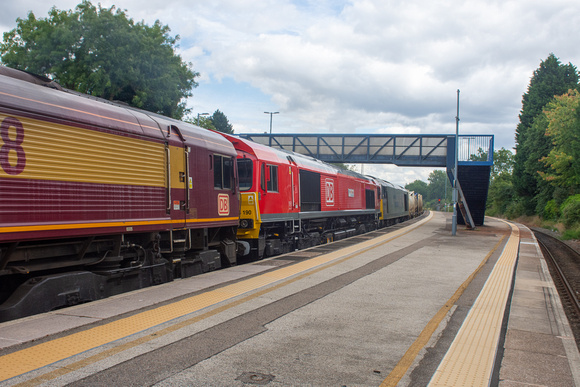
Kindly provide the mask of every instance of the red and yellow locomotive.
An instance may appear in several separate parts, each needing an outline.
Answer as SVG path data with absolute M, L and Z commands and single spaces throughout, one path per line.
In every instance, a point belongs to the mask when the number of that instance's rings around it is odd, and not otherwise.
M 346 171 L 312 158 L 298 154 L 272 148 L 235 137 L 223 135 L 231 141 L 238 153 L 237 159 L 240 194 L 240 225 L 237 236 L 239 241 L 246 242 L 252 259 L 279 254 L 362 233 L 377 228 L 380 216 L 379 185 L 372 179 L 350 171 Z

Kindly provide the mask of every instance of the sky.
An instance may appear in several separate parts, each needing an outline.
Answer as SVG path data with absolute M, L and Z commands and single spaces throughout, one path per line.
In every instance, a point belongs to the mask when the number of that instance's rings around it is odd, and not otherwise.
M 151 25 L 157 20 L 170 27 L 172 36 L 180 35 L 178 54 L 200 74 L 199 84 L 187 102 L 194 115 L 220 110 L 227 116 L 236 134 L 269 132 L 270 115 L 263 112 L 275 112 L 272 123 L 273 133 L 454 134 L 456 125 L 457 93 L 460 89 L 459 134 L 495 135 L 495 149 L 505 148 L 513 151 L 515 133 L 522 96 L 526 91 L 534 71 L 552 52 L 564 64 L 580 65 L 580 0 L 486 0 L 455 1 L 419 0 L 293 0 L 101 0 L 102 7 L 115 6 L 126 11 L 132 19 Z M 31 10 L 37 18 L 45 18 L 52 6 L 62 10 L 73 9 L 81 0 L 20 0 L 4 2 L 0 20 L 0 33 L 15 29 L 17 17 L 25 18 Z M 432 169 L 367 164 L 363 171 L 402 186 L 417 179 L 426 181 Z

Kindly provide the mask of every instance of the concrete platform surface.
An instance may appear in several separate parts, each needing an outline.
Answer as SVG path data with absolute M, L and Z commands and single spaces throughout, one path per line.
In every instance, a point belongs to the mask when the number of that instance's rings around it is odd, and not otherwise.
M 558 295 L 545 261 L 533 234 L 526 226 L 518 225 L 520 229 L 520 246 L 516 276 L 513 287 L 513 295 L 509 308 L 509 317 L 500 372 L 500 385 L 505 387 L 526 385 L 551 386 L 580 386 L 580 358 L 577 345 L 569 326 Z
M 313 249 L 202 275 L 92 303 L 11 322 L 0 324 L 0 377 L 3 385 L 89 386 L 109 385 L 202 386 L 301 385 L 324 386 L 425 386 L 431 381 L 470 313 L 512 235 L 511 227 L 504 222 L 487 217 L 485 226 L 469 232 L 460 226 L 456 237 L 451 236 L 450 215 L 435 212 L 417 222 L 357 245 L 321 255 Z M 493 383 L 508 386 L 535 385 L 578 385 L 578 350 L 570 333 L 557 296 L 529 230 L 519 224 L 519 254 L 514 286 L 509 303 L 499 309 L 509 311 L 497 345 L 499 357 L 492 375 L 485 376 Z

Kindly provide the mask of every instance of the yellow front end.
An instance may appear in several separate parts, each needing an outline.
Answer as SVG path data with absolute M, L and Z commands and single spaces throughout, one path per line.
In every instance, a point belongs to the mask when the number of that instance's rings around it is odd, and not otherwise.
M 384 199 L 382 198 L 380 199 L 379 210 L 380 208 L 379 220 L 382 221 L 385 219 L 385 215 L 386 211 L 384 205 Z
M 238 228 L 237 235 L 238 239 L 258 239 L 261 225 L 261 219 L 258 204 L 258 198 L 256 192 L 242 192 L 240 196 L 240 224 Z

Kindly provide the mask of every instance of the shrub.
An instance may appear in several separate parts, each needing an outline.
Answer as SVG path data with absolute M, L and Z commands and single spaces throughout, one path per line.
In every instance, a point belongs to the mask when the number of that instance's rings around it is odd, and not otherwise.
M 554 199 L 553 199 L 549 201 L 548 201 L 544 208 L 542 217 L 546 220 L 553 220 L 555 221 L 559 219 L 560 215 L 560 208 Z
M 567 229 L 571 229 L 574 225 L 580 222 L 580 193 L 569 197 L 561 206 L 561 219 Z
M 562 236 L 562 239 L 567 240 L 576 239 L 580 239 L 580 228 L 574 228 L 565 231 Z
M 511 202 L 507 207 L 505 213 L 506 218 L 511 219 L 515 219 L 525 214 L 525 204 L 520 201 L 515 201 L 517 202 Z

